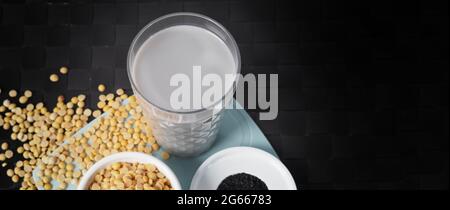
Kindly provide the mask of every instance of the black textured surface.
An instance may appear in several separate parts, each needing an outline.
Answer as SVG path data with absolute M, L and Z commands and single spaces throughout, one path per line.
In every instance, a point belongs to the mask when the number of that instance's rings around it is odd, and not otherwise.
M 166 13 L 184 11 L 198 12 L 215 18 L 229 29 L 237 40 L 242 56 L 242 73 L 279 73 L 279 117 L 272 121 L 259 121 L 256 110 L 248 111 L 261 128 L 293 175 L 300 189 L 448 189 L 448 130 L 449 126 L 448 101 L 448 1 L 393 2 L 389 1 L 330 1 L 326 0 L 308 1 L 215 1 L 199 0 L 159 1 L 155 0 L 141 1 L 42 1 L 38 0 L 16 1 L 0 0 L 0 87 L 3 91 L 0 98 L 5 98 L 5 92 L 11 88 L 34 90 L 33 100 L 54 104 L 57 94 L 69 94 L 86 93 L 95 100 L 97 82 L 106 83 L 109 89 L 124 88 L 130 91 L 125 64 L 126 52 L 133 36 L 146 23 Z M 72 70 L 57 84 L 49 84 L 48 75 L 62 65 L 67 65 Z M 5 168 L 0 168 L 0 188 L 16 188 L 5 175 Z M 7 138 L 8 133 L 0 130 L 0 140 Z

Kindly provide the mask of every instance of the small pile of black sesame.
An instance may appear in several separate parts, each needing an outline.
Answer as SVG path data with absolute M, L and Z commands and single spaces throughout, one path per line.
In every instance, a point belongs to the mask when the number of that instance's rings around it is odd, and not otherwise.
M 219 185 L 217 189 L 218 190 L 268 190 L 268 188 L 264 182 L 262 180 L 255 176 L 245 173 L 240 173 L 232 175 L 231 175 L 225 178 Z

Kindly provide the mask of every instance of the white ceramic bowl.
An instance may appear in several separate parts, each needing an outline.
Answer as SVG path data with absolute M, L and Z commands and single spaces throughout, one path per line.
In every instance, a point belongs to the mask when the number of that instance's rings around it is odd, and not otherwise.
M 226 177 L 239 173 L 247 173 L 255 176 L 265 182 L 269 190 L 296 190 L 296 184 L 291 174 L 281 161 L 271 154 L 259 149 L 251 147 L 232 147 L 218 152 L 206 159 L 197 170 L 192 180 L 190 187 L 191 190 L 216 190 L 219 185 Z
M 173 189 L 177 190 L 181 190 L 181 186 L 178 179 L 172 170 L 164 163 L 160 160 L 150 155 L 142 153 L 136 152 L 122 152 L 120 153 L 116 153 L 105 157 L 91 166 L 81 179 L 77 187 L 78 190 L 87 190 L 91 183 L 97 172 L 116 162 L 142 163 L 143 164 L 151 164 L 155 165 L 157 169 L 165 175 L 172 185 Z

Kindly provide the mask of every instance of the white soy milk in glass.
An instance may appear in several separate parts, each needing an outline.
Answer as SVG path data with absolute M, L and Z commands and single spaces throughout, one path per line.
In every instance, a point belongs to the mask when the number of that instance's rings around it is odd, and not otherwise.
M 223 106 L 230 102 L 234 91 L 232 82 L 225 82 L 225 75 L 237 75 L 240 70 L 240 60 L 238 48 L 230 34 L 218 23 L 207 17 L 192 13 L 174 13 L 157 19 L 142 29 L 133 42 L 128 57 L 128 72 L 134 92 L 144 112 L 145 117 L 151 127 L 156 140 L 167 152 L 180 156 L 195 156 L 207 150 L 214 142 L 219 130 L 221 116 L 223 111 Z M 201 102 L 201 97 L 194 97 L 193 86 L 193 82 L 202 82 L 194 79 L 193 70 L 194 66 L 200 66 L 202 76 L 210 74 L 218 75 L 223 81 L 222 95 L 215 97 L 211 106 L 205 108 Z M 170 85 L 171 78 L 177 74 L 187 75 L 190 80 L 189 100 L 191 105 L 182 109 L 173 106 L 171 102 L 171 94 L 180 87 Z M 201 96 L 209 87 L 201 86 L 199 95 Z M 202 105 L 196 107 L 194 103 Z
M 170 86 L 170 78 L 174 75 L 180 73 L 188 75 L 192 82 L 193 66 L 201 66 L 201 73 L 204 75 L 212 73 L 223 76 L 227 74 L 235 74 L 235 64 L 231 52 L 222 40 L 212 33 L 205 29 L 199 27 L 186 25 L 174 26 L 162 30 L 151 36 L 141 47 L 136 56 L 133 68 L 135 81 L 138 89 L 140 89 L 144 97 L 152 101 L 152 103 L 171 111 L 180 112 L 189 112 L 194 110 L 191 104 L 191 109 L 174 109 L 170 103 L 170 95 L 178 87 L 174 86 Z M 206 88 L 202 88 L 202 93 Z M 192 96 L 191 101 L 195 100 Z

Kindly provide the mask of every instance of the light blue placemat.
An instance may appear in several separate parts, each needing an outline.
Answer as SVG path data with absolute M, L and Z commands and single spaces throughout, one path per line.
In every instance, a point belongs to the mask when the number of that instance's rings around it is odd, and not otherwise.
M 230 147 L 243 146 L 248 146 L 258 148 L 277 156 L 277 155 L 265 136 L 246 112 L 236 101 L 234 101 L 236 109 L 229 109 L 225 110 L 222 121 L 220 130 L 215 143 L 208 151 L 196 157 L 184 158 L 173 156 L 167 160 L 163 160 L 174 172 L 178 177 L 183 189 L 188 190 L 190 185 L 191 180 L 197 169 L 208 157 L 217 152 Z M 95 119 L 77 132 L 74 136 L 81 135 L 89 129 L 98 119 Z M 36 182 L 38 178 L 37 171 L 40 169 L 36 168 L 33 172 L 33 178 Z M 52 180 L 53 189 L 56 189 L 59 184 L 56 180 Z M 76 184 L 69 184 L 67 189 L 71 190 L 76 189 Z M 157 158 L 162 159 L 159 151 L 152 154 Z M 99 117 L 106 116 L 106 113 L 103 115 Z M 40 186 L 38 189 L 42 189 Z
M 263 134 L 252 119 L 240 105 L 236 103 L 236 107 L 240 109 L 227 109 L 224 114 L 223 119 L 219 133 L 215 143 L 214 144 L 211 149 L 199 156 L 191 158 L 181 158 L 173 156 L 168 160 L 165 161 L 171 168 L 178 177 L 183 189 L 189 189 L 191 181 L 197 169 L 208 157 L 217 152 L 230 147 L 243 146 L 248 146 L 258 148 L 277 156 L 277 155 L 265 136 Z

